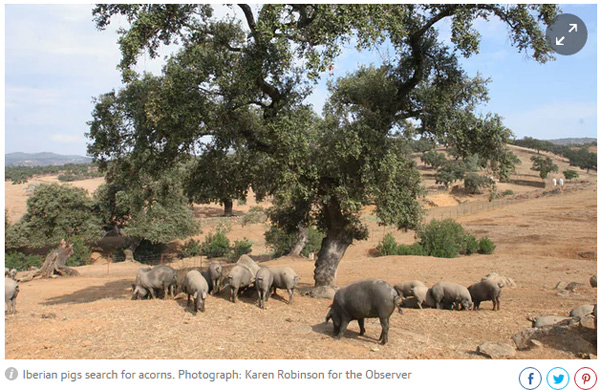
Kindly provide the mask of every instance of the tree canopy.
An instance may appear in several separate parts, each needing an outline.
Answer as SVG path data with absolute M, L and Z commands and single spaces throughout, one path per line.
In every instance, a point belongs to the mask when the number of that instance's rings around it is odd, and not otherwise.
M 359 219 L 364 205 L 373 203 L 380 223 L 414 229 L 420 222 L 420 209 L 416 198 L 421 194 L 418 172 L 409 156 L 411 142 L 417 135 L 454 146 L 462 157 L 479 153 L 492 169 L 498 169 L 507 158 L 504 144 L 510 135 L 498 115 L 475 115 L 476 106 L 487 99 L 486 80 L 480 74 L 470 78 L 460 65 L 459 56 L 467 58 L 478 52 L 480 36 L 474 25 L 475 19 L 496 17 L 506 23 L 511 44 L 542 63 L 553 58 L 542 29 L 558 14 L 555 5 L 494 5 L 490 4 L 448 5 L 360 5 L 298 4 L 238 5 L 244 18 L 215 18 L 211 5 L 98 5 L 93 12 L 97 28 L 104 29 L 115 15 L 125 15 L 131 26 L 120 31 L 121 69 L 126 88 L 98 97 L 90 126 L 88 151 L 101 165 L 115 159 L 130 158 L 133 166 L 156 173 L 193 155 L 203 156 L 230 151 L 243 151 L 251 156 L 252 186 L 258 196 L 272 195 L 294 215 L 286 218 L 290 223 L 313 222 L 326 234 L 316 263 L 315 284 L 320 287 L 335 284 L 337 264 L 353 240 L 366 238 L 369 232 Z M 380 66 L 364 66 L 330 84 L 330 95 L 321 119 L 304 102 L 318 76 L 334 63 L 346 44 L 364 50 L 385 43 L 391 47 L 392 55 Z M 177 41 L 183 48 L 169 59 L 160 76 L 138 75 L 132 70 L 143 51 L 155 57 L 159 46 Z M 451 21 L 451 47 L 439 40 L 437 24 L 444 19 Z

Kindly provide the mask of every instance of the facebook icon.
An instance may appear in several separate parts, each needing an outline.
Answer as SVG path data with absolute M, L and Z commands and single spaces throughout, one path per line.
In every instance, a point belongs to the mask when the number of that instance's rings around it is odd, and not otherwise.
M 537 388 L 541 384 L 542 380 L 542 376 L 540 372 L 536 369 L 532 367 L 528 367 L 521 371 L 519 377 L 519 381 L 522 387 L 528 390 L 532 390 Z

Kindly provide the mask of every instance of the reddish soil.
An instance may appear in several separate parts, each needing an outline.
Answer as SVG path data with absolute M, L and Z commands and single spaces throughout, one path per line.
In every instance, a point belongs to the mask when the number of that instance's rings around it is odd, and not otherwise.
M 119 263 L 79 267 L 82 276 L 22 283 L 17 303 L 17 314 L 5 318 L 5 359 L 230 359 L 285 358 L 316 359 L 483 358 L 475 353 L 477 346 L 486 341 L 508 342 L 512 335 L 531 325 L 526 317 L 547 314 L 568 314 L 573 307 L 597 301 L 597 291 L 589 286 L 589 277 L 597 271 L 597 197 L 595 176 L 576 190 L 535 198 L 543 191 L 529 189 L 530 196 L 523 201 L 490 209 L 476 210 L 457 216 L 457 220 L 478 237 L 487 235 L 498 245 L 493 255 L 476 255 L 451 259 L 406 256 L 372 257 L 368 255 L 386 231 L 367 213 L 364 218 L 371 228 L 371 239 L 351 246 L 340 264 L 337 279 L 340 286 L 365 278 L 381 278 L 393 283 L 404 280 L 418 279 L 430 286 L 441 279 L 469 285 L 493 271 L 514 279 L 518 287 L 503 290 L 501 311 L 491 312 L 491 302 L 483 302 L 481 311 L 468 312 L 404 309 L 404 315 L 392 314 L 389 343 L 383 347 L 376 342 L 381 329 L 377 319 L 366 319 L 367 335 L 359 336 L 356 322 L 351 323 L 345 337 L 338 341 L 331 338 L 332 324 L 323 324 L 331 300 L 304 297 L 301 293 L 312 285 L 313 261 L 296 258 L 282 258 L 262 263 L 267 266 L 291 266 L 300 276 L 300 292 L 292 305 L 287 305 L 287 293 L 269 300 L 267 311 L 257 308 L 255 291 L 248 291 L 236 305 L 227 300 L 229 294 L 207 298 L 206 312 L 194 315 L 187 310 L 183 294 L 173 300 L 131 301 L 130 285 L 139 265 Z M 239 218 L 230 219 L 232 240 L 246 237 L 256 240 L 252 255 L 264 254 L 264 224 L 241 225 Z M 577 351 L 544 347 L 517 353 L 516 357 L 526 359 L 547 359 L 578 358 Z M 559 297 L 554 287 L 560 281 L 582 283 L 575 293 Z M 388 228 L 400 242 L 414 242 L 414 233 L 397 232 Z M 171 264 L 176 268 L 201 264 L 201 259 L 187 259 Z M 203 223 L 204 235 L 217 224 L 209 215 Z M 254 204 L 248 204 L 235 209 L 242 215 Z

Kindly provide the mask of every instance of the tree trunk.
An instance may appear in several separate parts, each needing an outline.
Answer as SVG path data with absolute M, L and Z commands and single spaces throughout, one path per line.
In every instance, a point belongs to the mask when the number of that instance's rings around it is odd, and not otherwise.
M 50 278 L 56 274 L 63 276 L 67 275 L 70 276 L 80 275 L 78 271 L 67 266 L 66 263 L 69 257 L 74 253 L 71 245 L 63 240 L 62 239 L 59 247 L 48 254 L 41 268 L 36 272 L 25 277 L 20 281 L 26 281 L 37 278 Z
M 231 200 L 225 200 L 223 201 L 224 205 L 224 216 L 229 217 L 231 217 L 233 214 L 233 201 Z
M 314 277 L 316 287 L 324 286 L 335 287 L 336 283 L 337 269 L 338 265 L 346 250 L 351 243 L 346 240 L 334 237 L 327 236 L 323 239 L 322 243 L 315 266 Z
M 138 248 L 142 241 L 142 238 L 136 237 L 132 237 L 128 239 L 128 248 L 123 251 L 125 255 L 125 257 L 124 261 L 127 262 L 137 262 L 134 257 L 134 253 L 137 248 Z
M 301 224 L 298 228 L 298 238 L 291 251 L 290 252 L 290 256 L 300 256 L 300 254 L 308 241 L 308 228 L 305 226 Z

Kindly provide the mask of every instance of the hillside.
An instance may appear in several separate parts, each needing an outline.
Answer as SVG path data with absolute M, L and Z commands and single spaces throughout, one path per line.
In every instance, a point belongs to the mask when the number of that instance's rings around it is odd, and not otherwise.
M 547 141 L 557 145 L 574 145 L 589 144 L 594 142 L 598 142 L 596 138 L 592 138 L 586 137 L 584 138 L 566 138 L 547 140 Z
M 6 166 L 37 166 L 58 165 L 62 165 L 71 163 L 75 164 L 82 163 L 91 163 L 92 159 L 87 157 L 75 155 L 62 155 L 49 152 L 33 153 L 27 153 L 17 152 L 15 153 L 9 153 L 5 155 L 5 162 Z

